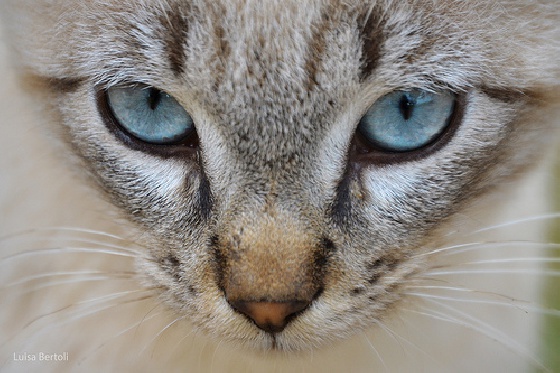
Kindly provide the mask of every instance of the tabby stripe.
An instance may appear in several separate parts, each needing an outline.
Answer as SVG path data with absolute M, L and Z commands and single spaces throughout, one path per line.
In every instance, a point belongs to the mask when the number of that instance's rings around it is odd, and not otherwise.
M 84 78 L 72 78 L 68 77 L 64 78 L 60 78 L 38 75 L 31 73 L 26 73 L 22 75 L 21 84 L 29 90 L 46 90 L 53 91 L 57 93 L 65 94 L 74 92 L 88 79 Z
M 351 193 L 350 189 L 351 179 L 352 175 L 351 166 L 348 166 L 348 168 L 343 175 L 342 178 L 338 184 L 336 192 L 336 196 L 332 204 L 331 209 L 331 216 L 334 222 L 339 226 L 346 226 L 350 220 L 352 212 Z
M 185 60 L 185 45 L 189 29 L 186 18 L 178 5 L 174 5 L 165 15 L 160 16 L 160 21 L 165 30 L 165 33 L 162 37 L 164 44 L 164 50 L 168 57 L 170 63 L 170 67 L 176 76 L 182 74 L 184 70 Z
M 369 77 L 376 68 L 381 55 L 381 50 L 385 41 L 383 30 L 384 22 L 381 11 L 378 7 L 372 7 L 368 12 L 361 15 L 358 19 L 358 29 L 361 42 L 361 53 L 360 80 L 364 81 Z
M 76 91 L 85 80 L 81 78 L 60 78 L 38 77 L 34 77 L 39 81 L 45 82 L 48 87 L 53 90 L 63 93 L 70 93 Z
M 308 77 L 305 88 L 308 91 L 312 91 L 318 84 L 316 77 L 319 69 L 318 65 L 322 59 L 327 47 L 325 37 L 332 25 L 332 21 L 330 15 L 333 10 L 329 8 L 322 16 L 321 22 L 313 27 L 313 31 L 309 47 L 309 54 L 305 62 L 305 70 L 307 73 Z
M 528 99 L 526 98 L 532 94 L 514 89 L 503 88 L 481 87 L 482 94 L 483 93 L 489 97 L 508 103 L 513 104 L 522 100 Z

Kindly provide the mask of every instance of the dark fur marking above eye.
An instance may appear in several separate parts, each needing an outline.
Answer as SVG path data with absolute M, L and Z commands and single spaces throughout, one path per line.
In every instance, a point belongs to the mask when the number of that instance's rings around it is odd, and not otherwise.
M 512 104 L 518 102 L 522 100 L 527 99 L 528 95 L 524 92 L 519 90 L 503 88 L 482 87 L 481 90 L 484 94 L 492 98 L 508 103 Z
M 378 7 L 374 7 L 366 13 L 362 15 L 358 18 L 358 28 L 361 44 L 361 53 L 360 80 L 362 81 L 366 80 L 377 66 L 381 56 L 381 52 L 385 39 L 383 31 L 384 22 L 381 11 Z
M 51 89 L 64 93 L 68 93 L 76 91 L 80 86 L 83 83 L 84 79 L 76 78 L 44 78 Z
M 332 9 L 329 8 L 324 14 L 320 22 L 314 27 L 312 36 L 309 47 L 309 54 L 304 65 L 308 75 L 308 80 L 306 84 L 306 90 L 311 91 L 319 84 L 317 80 L 317 74 L 319 70 L 319 65 L 327 48 L 325 36 L 327 33 L 332 23 L 331 17 Z
M 165 15 L 160 16 L 160 21 L 165 29 L 163 37 L 165 51 L 167 54 L 170 64 L 171 69 L 177 76 L 183 73 L 185 58 L 185 45 L 189 29 L 188 24 L 182 11 L 178 5 L 174 5 Z

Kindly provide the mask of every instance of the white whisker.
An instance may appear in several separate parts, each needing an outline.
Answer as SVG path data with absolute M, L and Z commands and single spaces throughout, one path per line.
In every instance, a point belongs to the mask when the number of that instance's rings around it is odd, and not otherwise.
M 505 295 L 493 292 L 484 291 L 471 289 L 460 286 L 452 286 L 430 285 L 407 285 L 406 288 L 418 289 L 441 290 L 448 291 L 461 292 L 473 294 L 478 295 L 485 295 L 499 298 L 504 299 L 510 301 L 523 302 L 528 303 L 530 302 L 521 301 Z
M 86 305 L 89 307 L 92 305 L 103 303 L 117 299 L 124 296 L 136 293 L 144 293 L 149 294 L 149 291 L 143 289 L 141 290 L 132 290 L 115 293 L 113 293 L 99 297 L 78 302 L 61 308 L 56 310 L 39 316 L 26 324 L 22 330 L 24 330 L 40 320 L 45 318 L 56 314 L 68 309 L 73 308 L 78 308 L 79 306 Z
M 368 344 L 376 355 L 383 366 L 385 371 L 388 372 L 389 372 L 388 366 L 386 364 L 384 360 L 379 352 L 371 341 L 368 336 L 364 334 L 364 338 L 365 338 Z
M 433 255 L 440 254 L 449 256 L 478 250 L 482 250 L 486 251 L 490 249 L 494 251 L 498 249 L 504 248 L 508 249 L 514 247 L 529 247 L 537 249 L 560 249 L 560 244 L 556 243 L 546 243 L 523 240 L 509 240 L 507 241 L 489 241 L 468 243 L 448 246 L 431 250 L 430 251 L 417 254 L 411 257 L 411 259 L 433 256 Z
M 222 344 L 224 340 L 223 339 L 219 341 L 212 355 L 210 363 L 210 371 L 211 373 L 216 371 L 215 370 L 214 367 L 218 351 Z
M 416 314 L 424 316 L 440 321 L 451 323 L 465 328 L 472 329 L 472 326 L 469 324 L 467 324 L 463 321 L 456 319 L 444 314 L 437 313 L 425 307 L 420 307 L 422 310 L 411 309 L 403 307 L 400 310 L 407 312 Z
M 105 249 L 93 247 L 60 247 L 58 248 L 49 248 L 30 250 L 0 258 L 0 265 L 2 265 L 13 260 L 30 257 L 30 256 L 45 255 L 67 254 L 74 253 L 99 254 L 135 258 L 139 255 L 133 251 L 121 251 Z
M 73 246 L 90 245 L 107 248 L 114 248 L 120 250 L 136 253 L 141 253 L 141 251 L 131 247 L 136 247 L 140 249 L 146 249 L 147 247 L 139 243 L 128 240 L 119 240 L 120 243 L 111 242 L 97 239 L 80 237 L 61 237 L 57 236 L 43 237 L 31 236 L 29 237 L 21 237 L 25 239 L 26 243 L 34 243 L 55 242 L 60 245 L 64 243 L 67 246 Z M 11 243 L 9 244 L 14 246 L 17 244 Z M 22 245 L 18 241 L 17 245 Z M 75 244 L 77 245 L 70 245 Z
M 424 298 L 426 301 L 436 305 L 445 309 L 449 312 L 451 312 L 469 322 L 469 324 L 465 324 L 465 326 L 469 325 L 473 330 L 478 332 L 487 337 L 500 343 L 505 347 L 511 350 L 512 352 L 520 354 L 527 358 L 538 368 L 547 371 L 548 370 L 535 356 L 513 340 L 506 334 L 489 324 L 473 316 L 459 310 L 451 306 L 434 299 L 428 299 Z M 439 315 L 439 312 L 432 310 L 432 311 Z
M 453 250 L 452 252 L 454 253 L 459 250 L 465 248 L 472 248 L 470 247 L 476 248 L 480 245 L 488 244 L 490 242 L 472 242 L 474 243 L 469 243 L 453 245 L 435 249 L 429 250 L 431 251 L 421 253 L 411 256 L 411 259 L 419 258 L 423 257 L 430 256 Z
M 74 312 L 74 314 L 67 318 L 59 319 L 59 321 L 53 324 L 46 325 L 40 328 L 33 336 L 37 337 L 44 334 L 48 332 L 59 328 L 70 323 L 81 320 L 90 316 L 99 314 L 100 313 L 112 309 L 116 307 L 123 306 L 127 304 L 139 302 L 150 299 L 152 295 L 147 295 L 145 296 L 139 297 L 124 301 L 120 301 L 117 303 L 102 306 L 94 309 L 88 312 L 83 313 L 79 313 L 79 312 L 92 308 L 93 305 L 88 306 L 87 308 L 78 310 Z M 27 349 L 26 344 L 21 348 Z M 24 331 L 27 327 L 21 330 Z M 69 308 L 65 308 L 61 310 L 68 309 Z
M 87 353 L 85 357 L 80 360 L 79 364 L 83 363 L 93 356 L 100 350 L 109 343 L 114 340 L 115 340 L 131 331 L 132 330 L 138 327 L 145 322 L 149 321 L 158 316 L 163 314 L 164 311 L 151 315 L 148 317 L 144 316 L 141 320 L 134 323 L 132 325 L 121 331 L 118 334 L 114 335 L 99 345 L 94 349 Z
M 556 257 L 516 257 L 514 258 L 487 259 L 476 261 L 460 263 L 458 264 L 463 265 L 468 265 L 489 264 L 497 264 L 520 263 L 546 263 L 544 264 L 560 263 L 560 258 Z
M 185 340 L 194 333 L 194 329 L 191 328 L 189 332 L 184 336 L 180 339 L 174 347 L 174 350 L 177 350 L 182 343 L 184 343 Z
M 9 288 L 28 284 L 34 281 L 55 277 L 74 276 L 82 276 L 90 280 L 94 279 L 97 280 L 121 278 L 131 278 L 137 275 L 133 272 L 115 272 L 93 271 L 69 271 L 67 272 L 62 272 L 44 273 L 36 275 L 24 277 L 23 279 L 1 286 L 0 290 L 4 290 Z M 41 288 L 54 285 L 48 283 L 43 283 L 38 287 L 31 289 L 34 291 Z M 80 282 L 79 279 L 75 282 Z
M 39 315 L 25 324 L 17 333 L 21 335 L 34 325 L 41 321 L 50 317 L 54 317 L 60 321 L 53 324 L 48 324 L 40 329 L 42 329 L 36 335 L 42 334 L 49 330 L 57 328 L 61 326 L 88 316 L 119 305 L 151 298 L 150 290 L 130 290 L 106 295 L 92 299 L 82 301 L 64 306 L 53 311 Z M 131 294 L 135 294 L 137 293 L 144 293 L 149 295 L 139 297 L 132 300 L 101 307 L 91 312 L 83 314 L 79 314 L 79 312 L 86 310 L 98 304 L 101 304 L 113 301 Z M 77 309 L 74 313 L 74 317 L 64 318 L 59 317 L 59 313 L 73 309 Z M 15 336 L 11 336 L 2 343 L 2 346 L 11 341 L 15 338 Z M 79 307 L 85 305 L 87 307 Z
M 414 343 L 407 339 L 390 329 L 383 323 L 378 321 L 376 324 L 395 340 L 399 345 L 403 351 L 406 351 L 404 347 L 401 343 L 402 342 L 406 344 L 423 355 L 437 364 L 438 362 L 429 354 L 424 350 Z
M 472 320 L 468 321 L 470 317 L 466 320 L 453 317 L 448 314 L 445 314 L 426 307 L 418 306 L 420 310 L 416 310 L 405 308 L 400 309 L 403 311 L 412 313 L 431 318 L 435 320 L 446 322 L 468 329 L 481 334 L 492 340 L 497 342 L 516 353 L 520 352 L 524 355 L 529 357 L 533 363 L 546 370 L 547 369 L 530 354 L 520 347 L 507 341 L 511 339 L 498 330 L 491 327 L 487 324 L 480 322 L 480 320 L 474 319 L 476 323 L 474 324 Z M 484 325 L 489 326 L 488 330 L 484 330 Z M 455 309 L 451 309 L 453 311 L 460 312 Z M 481 326 L 476 324 L 481 324 Z
M 486 269 L 482 269 L 478 270 L 474 269 L 461 269 L 446 271 L 428 271 L 424 273 L 425 275 L 436 276 L 444 276 L 461 274 L 474 275 L 492 275 L 497 274 L 520 275 L 530 275 L 548 277 L 560 277 L 560 271 L 548 270 L 533 270 L 515 269 L 493 268 Z
M 156 340 L 160 338 L 161 335 L 173 325 L 176 323 L 185 319 L 186 315 L 183 315 L 176 318 L 172 321 L 169 323 L 152 338 L 139 353 L 139 356 L 144 354 L 144 353 Z
M 116 235 L 101 231 L 84 228 L 77 227 L 63 226 L 57 227 L 51 227 L 35 228 L 21 231 L 10 234 L 0 237 L 0 242 L 6 241 L 11 239 L 23 237 L 28 237 L 37 233 L 48 232 L 67 232 L 85 234 L 118 240 L 119 241 L 124 241 L 128 242 L 130 240 Z
M 519 224 L 531 222 L 535 222 L 547 220 L 551 220 L 560 219 L 560 213 L 549 213 L 535 216 L 527 217 L 498 224 L 476 230 L 467 235 L 472 235 L 499 229 L 511 227 Z
M 511 302 L 486 300 L 468 299 L 451 297 L 431 294 L 410 292 L 404 292 L 405 295 L 419 297 L 425 299 L 435 299 L 455 302 L 460 303 L 482 304 L 493 305 L 516 308 L 527 313 L 532 312 L 544 315 L 560 317 L 560 310 L 548 309 L 526 305 L 519 305 L 520 301 L 510 298 L 508 298 Z M 461 291 L 470 292 L 466 288 Z

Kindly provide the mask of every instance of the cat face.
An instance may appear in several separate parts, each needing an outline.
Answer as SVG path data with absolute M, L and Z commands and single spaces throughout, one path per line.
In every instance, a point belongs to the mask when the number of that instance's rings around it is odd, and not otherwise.
M 474 2 L 385 2 L 341 4 L 333 1 L 310 1 L 303 7 L 296 1 L 158 2 L 143 1 L 140 5 L 60 2 L 64 11 L 51 13 L 53 25 L 37 22 L 48 33 L 34 45 L 26 44 L 31 53 L 27 67 L 34 78 L 45 83 L 52 100 L 54 114 L 72 148 L 106 194 L 139 229 L 146 256 L 139 259 L 138 268 L 172 308 L 209 333 L 253 348 L 297 350 L 310 348 L 353 333 L 379 321 L 402 296 L 402 288 L 422 274 L 421 254 L 439 240 L 442 225 L 484 191 L 521 170 L 533 159 L 532 143 L 546 127 L 552 87 L 558 83 L 558 71 L 548 68 L 548 55 L 558 51 L 530 41 L 529 29 L 515 26 L 522 10 L 510 3 L 509 13 Z M 543 39 L 553 34 L 539 24 Z M 531 69 L 534 63 L 541 64 L 540 75 Z

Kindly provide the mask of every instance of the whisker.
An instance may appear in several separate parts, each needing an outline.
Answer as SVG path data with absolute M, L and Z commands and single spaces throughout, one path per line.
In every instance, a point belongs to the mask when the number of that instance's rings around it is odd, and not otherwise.
M 68 272 L 62 272 L 44 273 L 36 275 L 24 277 L 24 278 L 18 281 L 7 284 L 0 287 L 0 290 L 4 290 L 9 288 L 28 284 L 34 281 L 53 277 L 76 276 L 89 276 L 83 278 L 99 280 L 119 278 L 131 278 L 136 276 L 136 272 L 115 272 L 93 271 L 70 271 Z M 44 283 L 37 287 L 33 288 L 33 291 L 46 287 L 53 286 L 53 283 Z M 77 282 L 81 281 L 74 281 Z
M 178 322 L 184 320 L 186 316 L 182 314 L 182 316 L 176 318 L 172 321 L 169 323 L 148 342 L 144 348 L 140 351 L 139 356 L 143 355 L 146 350 L 158 339 L 159 339 L 161 335 L 173 325 Z
M 458 263 L 465 265 L 492 264 L 496 264 L 521 263 L 543 263 L 547 264 L 560 263 L 560 257 L 516 257 L 514 258 L 488 259 L 462 263 Z
M 386 364 L 384 360 L 379 352 L 366 334 L 364 334 L 364 336 L 368 344 L 376 355 L 383 366 L 385 371 L 388 372 L 389 372 L 388 366 Z
M 121 251 L 105 249 L 102 249 L 94 247 L 59 247 L 57 248 L 47 248 L 30 250 L 14 254 L 1 258 L 0 259 L 0 265 L 2 265 L 16 259 L 26 258 L 31 256 L 44 255 L 79 253 L 94 254 L 104 254 L 124 257 L 135 258 L 140 254 L 133 251 Z
M 148 319 L 148 315 L 149 315 L 157 309 L 161 304 L 162 303 L 156 303 L 156 305 L 149 310 L 143 317 L 140 321 L 142 323 L 144 320 Z M 157 287 L 152 288 L 154 289 Z
M 515 269 L 493 268 L 489 268 L 487 269 L 476 270 L 464 269 L 466 270 L 460 269 L 448 271 L 428 271 L 424 273 L 425 275 L 436 276 L 442 276 L 463 274 L 472 275 L 491 275 L 498 274 L 521 275 L 530 275 L 548 277 L 560 277 L 560 271 L 548 270 L 533 270 Z M 451 266 L 435 266 L 438 267 L 444 268 L 449 267 L 454 267 L 450 265 Z
M 515 342 L 506 334 L 489 324 L 475 317 L 443 303 L 433 299 L 424 299 L 428 302 L 443 308 L 469 321 L 469 326 L 474 328 L 473 330 L 478 332 L 487 337 L 500 343 L 514 353 L 518 353 L 529 359 L 537 368 L 547 371 L 549 370 L 531 353 L 522 346 Z M 432 310 L 432 312 L 439 313 L 439 312 Z
M 406 342 L 412 343 L 406 340 L 402 337 L 397 335 L 394 331 L 389 328 L 380 320 L 375 320 L 374 324 L 380 328 L 398 344 L 403 352 L 403 354 L 406 350 L 399 339 L 400 338 L 404 340 Z M 399 338 L 396 337 L 398 336 Z
M 48 232 L 67 232 L 85 234 L 118 240 L 119 241 L 124 241 L 128 242 L 129 240 L 125 238 L 112 234 L 102 231 L 85 228 L 78 227 L 64 226 L 59 226 L 57 227 L 48 227 L 34 228 L 21 231 L 10 234 L 0 237 L 0 242 L 6 241 L 11 239 L 24 237 L 31 234 L 33 235 L 37 233 Z M 50 236 L 47 238 L 51 238 Z
M 83 278 L 55 281 L 44 284 L 39 285 L 29 289 L 27 289 L 23 292 L 19 294 L 23 295 L 29 294 L 48 288 L 64 285 L 102 281 L 111 280 L 115 280 L 115 277 L 99 276 L 91 276 Z M 134 281 L 137 279 L 134 277 L 119 277 L 116 279 L 123 281 Z
M 60 321 L 51 325 L 45 325 L 36 333 L 33 335 L 38 336 L 44 334 L 52 330 L 68 324 L 102 312 L 117 307 L 132 303 L 140 302 L 146 300 L 151 299 L 152 295 L 147 295 L 141 297 L 135 298 L 117 303 L 111 304 L 97 308 L 85 313 L 78 313 L 78 311 L 82 311 L 84 310 L 79 310 L 75 312 L 73 316 Z M 86 308 L 86 310 L 92 307 L 90 306 Z
M 488 241 L 467 243 L 448 246 L 435 249 L 411 256 L 411 259 L 427 257 L 437 254 L 450 255 L 455 255 L 470 251 L 491 249 L 494 251 L 500 248 L 523 247 L 528 246 L 537 249 L 560 249 L 560 243 L 545 243 L 526 240 L 509 240 L 507 241 Z
M 32 236 L 13 237 L 12 239 L 17 239 L 21 240 L 23 239 L 27 242 L 43 242 L 47 241 L 52 242 L 62 242 L 99 245 L 99 246 L 112 247 L 127 250 L 133 250 L 129 248 L 132 245 L 145 250 L 147 247 L 137 242 L 131 240 L 123 239 L 118 240 L 119 243 L 109 241 L 110 238 L 104 237 L 101 239 L 89 238 L 82 236 L 53 236 L 55 235 L 38 236 L 34 235 Z M 10 246 L 15 244 L 10 242 Z M 7 242 L 3 242 L 4 246 Z
M 560 219 L 560 213 L 549 213 L 535 216 L 527 217 L 502 223 L 495 225 L 479 229 L 472 232 L 466 235 L 472 235 L 484 232 L 486 232 L 503 228 L 511 227 L 516 225 L 524 223 L 541 221 L 546 220 L 551 220 Z
M 408 292 L 404 292 L 406 295 L 419 297 L 425 299 L 435 299 L 455 302 L 460 303 L 480 304 L 495 305 L 513 308 L 516 308 L 522 311 L 527 313 L 531 312 L 540 314 L 550 316 L 560 317 L 560 310 L 551 309 L 547 309 L 539 307 L 530 307 L 529 305 L 521 306 L 518 303 L 523 302 L 512 298 L 508 298 L 513 303 L 509 303 L 504 301 L 498 301 L 457 298 L 423 293 Z M 469 289 L 463 289 L 464 292 L 469 292 Z M 454 289 L 457 291 L 459 289 Z
M 453 250 L 453 253 L 457 252 L 457 250 L 465 248 L 478 248 L 478 245 L 482 245 L 490 243 L 491 242 L 474 242 L 472 243 L 458 244 L 449 246 L 441 247 L 442 248 L 433 249 L 429 251 L 421 253 L 411 256 L 411 259 L 419 258 L 423 257 L 430 256 Z
M 122 292 L 114 293 L 106 295 L 92 299 L 82 301 L 69 305 L 48 313 L 41 315 L 27 323 L 22 330 L 23 331 L 31 326 L 35 323 L 42 319 L 56 314 L 68 309 L 73 308 L 77 308 L 78 306 L 90 304 L 94 305 L 99 303 L 103 303 L 117 299 L 124 296 L 136 293 L 144 293 L 148 294 L 150 290 L 146 290 L 131 290 Z M 90 305 L 87 306 L 90 307 Z
M 185 340 L 194 333 L 194 329 L 190 329 L 190 331 L 183 337 L 182 337 L 174 347 L 174 351 L 178 349 L 182 343 L 184 343 Z
M 216 371 L 215 370 L 214 367 L 218 351 L 220 348 L 223 342 L 223 339 L 221 339 L 218 343 L 212 355 L 210 362 L 210 370 L 209 370 L 211 373 Z
M 99 345 L 94 349 L 87 353 L 85 357 L 80 360 L 79 365 L 86 361 L 93 356 L 110 342 L 115 340 L 126 334 L 132 330 L 138 327 L 145 322 L 149 321 L 158 316 L 163 314 L 165 312 L 161 310 L 161 312 L 153 314 L 148 317 L 144 316 L 141 320 L 134 323 L 132 325 L 121 331 L 118 334 L 114 335 Z
M 401 308 L 402 311 L 420 315 L 436 320 L 453 324 L 481 334 L 488 338 L 501 344 L 513 352 L 520 353 L 527 357 L 540 368 L 549 371 L 537 360 L 522 348 L 508 342 L 509 337 L 498 330 L 490 327 L 490 329 L 495 335 L 484 329 L 484 328 L 466 320 L 459 319 L 443 313 L 421 306 L 417 306 L 421 310 L 417 310 L 406 308 Z M 488 324 L 482 323 L 483 326 Z
M 422 310 L 410 309 L 405 307 L 401 307 L 400 310 L 402 311 L 420 315 L 424 316 L 440 321 L 451 323 L 461 327 L 464 327 L 471 330 L 475 330 L 472 325 L 468 324 L 461 320 L 453 318 L 449 316 L 444 314 L 438 313 L 425 307 L 417 306 Z M 496 340 L 493 337 L 492 340 Z
M 400 342 L 403 342 L 412 348 L 428 358 L 434 363 L 438 364 L 438 362 L 429 354 L 424 350 L 414 343 L 395 332 L 387 327 L 384 323 L 380 322 L 374 323 L 381 328 L 397 342 L 403 351 L 406 351 L 404 347 Z
M 452 286 L 430 285 L 407 285 L 406 288 L 426 289 L 435 290 L 443 290 L 461 292 L 479 295 L 485 295 L 503 299 L 510 301 L 521 302 L 529 304 L 530 302 L 526 301 L 522 301 L 502 294 L 493 292 L 477 290 L 464 287 L 460 286 Z
M 117 293 L 113 293 L 92 299 L 78 302 L 73 304 L 69 304 L 56 310 L 39 315 L 25 324 L 17 333 L 21 335 L 34 325 L 44 319 L 56 316 L 62 312 L 76 308 L 78 308 L 74 313 L 74 317 L 67 318 L 51 325 L 47 324 L 41 328 L 42 330 L 36 334 L 38 335 L 42 334 L 52 329 L 80 319 L 99 312 L 124 304 L 140 301 L 151 298 L 150 290 L 132 290 Z M 79 312 L 89 309 L 97 304 L 101 304 L 116 300 L 134 293 L 145 293 L 147 295 L 132 299 L 132 300 L 107 306 L 105 306 L 91 312 L 79 315 Z M 2 346 L 16 338 L 17 336 L 13 335 L 2 343 Z M 84 308 L 79 308 L 84 305 L 88 305 Z

